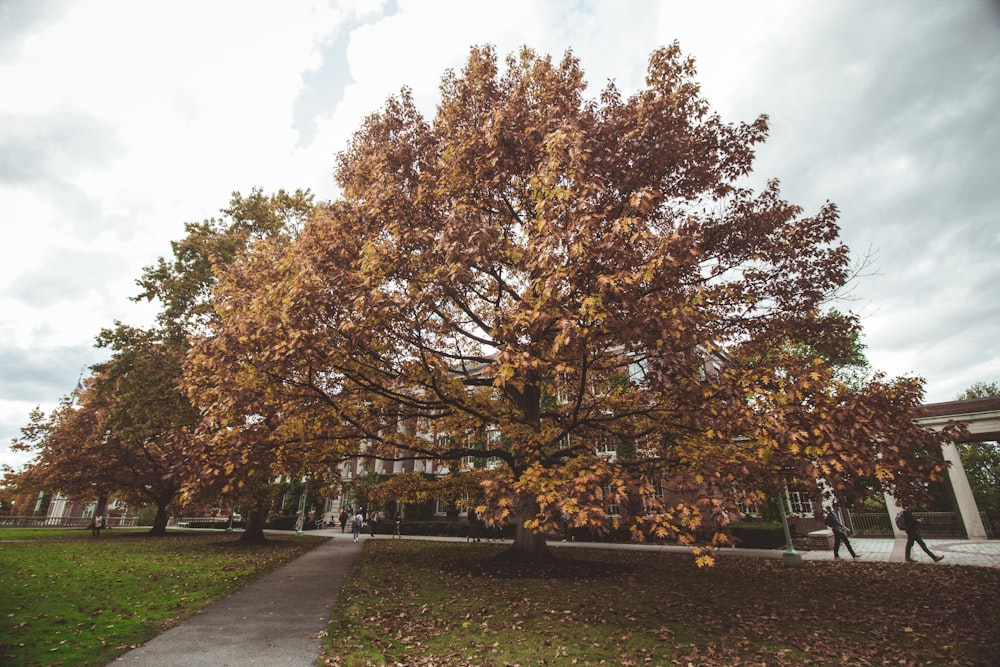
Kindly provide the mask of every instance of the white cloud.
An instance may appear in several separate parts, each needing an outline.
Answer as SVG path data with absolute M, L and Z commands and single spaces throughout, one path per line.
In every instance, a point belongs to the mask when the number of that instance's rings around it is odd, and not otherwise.
M 782 0 L 768 3 L 568 0 L 340 2 L 143 2 L 88 0 L 63 4 L 23 3 L 0 30 L 0 198 L 4 203 L 5 241 L 0 250 L 0 358 L 35 357 L 51 366 L 19 366 L 0 386 L 49 388 L 51 404 L 75 386 L 79 368 L 97 358 L 89 347 L 97 331 L 114 320 L 147 321 L 151 312 L 128 301 L 140 272 L 183 234 L 183 223 L 216 215 L 234 190 L 311 187 L 322 199 L 335 196 L 334 159 L 364 118 L 406 85 L 427 117 L 433 114 L 443 71 L 462 68 L 471 45 L 494 44 L 501 58 L 525 45 L 558 60 L 569 47 L 580 60 L 594 97 L 611 78 L 626 96 L 642 85 L 650 52 L 675 40 L 696 59 L 703 92 L 725 121 L 752 121 L 760 112 L 771 115 L 771 137 L 759 151 L 755 183 L 777 176 L 788 199 L 811 213 L 828 198 L 839 205 L 844 239 L 858 255 L 873 247 L 877 275 L 860 280 L 850 305 L 863 314 L 871 362 L 892 374 L 913 373 L 928 378 L 928 399 L 945 401 L 975 381 L 1000 379 L 1000 270 L 995 259 L 1000 249 L 1000 127 L 993 118 L 1000 103 L 1000 11 L 987 3 L 942 3 L 934 0 L 830 3 Z M 8 440 L 22 404 L 13 398 L 0 405 L 0 441 Z

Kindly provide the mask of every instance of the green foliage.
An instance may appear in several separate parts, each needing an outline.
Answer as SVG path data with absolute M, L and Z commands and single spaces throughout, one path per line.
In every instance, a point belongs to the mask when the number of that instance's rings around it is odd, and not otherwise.
M 408 520 L 422 522 L 433 522 L 435 514 L 435 503 L 432 501 L 427 502 L 410 504 L 406 505 L 405 514 Z
M 959 454 L 977 504 L 981 511 L 995 512 L 1000 511 L 1000 445 L 995 442 L 982 442 L 978 443 L 962 443 L 958 445 Z M 960 400 L 986 398 L 1000 396 L 1000 380 L 991 382 L 976 382 L 956 398 Z
M 627 459 L 631 459 L 635 458 L 637 452 L 634 441 L 630 440 L 621 440 L 616 449 L 616 453 L 618 457 L 624 460 Z
M 753 522 L 741 521 L 730 525 L 736 546 L 744 548 L 754 548 L 773 549 L 783 547 L 785 543 L 784 531 L 782 525 L 777 522 Z
M 260 188 L 255 188 L 245 197 L 238 192 L 233 193 L 229 207 L 222 210 L 223 218 L 185 224 L 186 237 L 171 243 L 173 259 L 159 258 L 156 264 L 144 268 L 142 276 L 137 282 L 142 291 L 134 300 L 158 301 L 162 307 L 158 317 L 159 326 L 165 330 L 188 332 L 196 329 L 214 316 L 212 289 L 216 283 L 219 267 L 230 263 L 260 240 L 268 238 L 286 242 L 296 235 L 313 208 L 313 196 L 308 190 L 291 193 L 280 190 L 274 195 L 265 195 Z
M 368 542 L 334 607 L 325 651 L 326 665 L 399 664 L 469 665 L 540 664 L 699 664 L 994 664 L 1000 657 L 995 639 L 1000 571 L 982 568 L 926 568 L 884 563 L 807 563 L 802 570 L 783 567 L 779 559 L 719 558 L 714 568 L 702 569 L 682 554 L 555 547 L 552 561 L 514 565 L 498 558 L 500 546 L 383 540 Z M 898 618 L 885 610 L 920 610 Z
M 869 513 L 881 513 L 886 511 L 886 505 L 884 496 L 880 494 L 879 495 L 865 498 L 863 502 L 863 511 Z
M 956 397 L 959 400 L 965 400 L 1000 396 L 1000 381 L 989 382 L 981 381 L 975 383 Z
M 157 510 L 155 506 L 143 506 L 138 513 L 137 525 L 142 526 L 152 526 L 157 514 Z
M 274 530 L 292 531 L 296 529 L 296 523 L 298 519 L 298 514 L 293 515 L 277 515 L 269 517 L 264 524 L 265 529 Z M 307 520 L 303 523 L 303 530 L 311 530 L 315 529 L 315 520 L 311 521 Z
M 983 442 L 981 443 L 963 443 L 958 445 L 959 454 L 977 504 L 981 511 L 1000 511 L 1000 445 L 995 442 Z
M 88 530 L 0 529 L 0 591 L 0 664 L 104 666 L 118 656 L 206 606 L 322 543 L 321 539 L 274 539 L 264 548 L 219 543 L 219 534 L 188 535 L 174 532 L 167 538 L 147 538 L 128 528 L 102 532 L 101 539 L 92 539 Z
M 835 378 L 846 387 L 855 391 L 861 388 L 872 373 L 872 369 L 865 353 L 866 347 L 861 341 L 861 329 L 856 315 L 844 314 L 836 310 L 832 310 L 817 317 L 817 323 L 824 323 L 829 328 L 822 335 L 802 343 L 791 345 L 792 352 L 804 358 L 820 358 L 835 370 Z

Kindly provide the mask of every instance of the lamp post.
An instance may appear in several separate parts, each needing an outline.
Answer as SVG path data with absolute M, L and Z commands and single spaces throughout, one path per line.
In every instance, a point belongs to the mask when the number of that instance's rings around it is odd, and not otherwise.
M 307 499 L 308 485 L 308 478 L 304 478 L 304 482 L 299 515 L 296 524 L 296 536 L 303 536 L 303 531 L 305 519 L 305 511 Z
M 790 567 L 799 568 L 803 567 L 803 559 L 801 554 L 794 549 L 787 517 L 785 509 L 785 501 L 788 497 L 787 484 L 786 478 L 781 477 L 781 496 L 779 499 L 779 509 L 786 540 L 786 550 L 783 554 L 783 562 L 785 567 Z

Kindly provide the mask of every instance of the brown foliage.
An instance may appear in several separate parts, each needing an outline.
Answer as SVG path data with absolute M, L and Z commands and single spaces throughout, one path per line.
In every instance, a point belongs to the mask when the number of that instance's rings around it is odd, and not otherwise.
M 484 509 L 494 520 L 512 516 L 522 524 L 516 546 L 541 552 L 536 534 L 567 510 L 574 525 L 607 526 L 610 505 L 636 535 L 719 544 L 738 489 L 759 496 L 774 490 L 779 471 L 810 481 L 821 477 L 842 494 L 891 488 L 904 498 L 939 469 L 935 435 L 913 426 L 910 417 L 920 398 L 920 381 L 874 379 L 857 392 L 838 383 L 830 363 L 801 349 L 845 350 L 856 338 L 856 320 L 822 316 L 823 304 L 847 279 L 848 249 L 838 241 L 837 209 L 830 203 L 811 216 L 781 199 L 776 181 L 757 193 L 738 187 L 767 131 L 766 117 L 730 125 L 711 112 L 694 81 L 694 65 L 674 44 L 651 55 L 645 89 L 626 99 L 610 85 L 597 100 L 586 100 L 583 73 L 571 53 L 558 63 L 525 49 L 500 67 L 492 48 L 474 48 L 462 73 L 446 73 L 436 116 L 430 123 L 421 116 L 406 89 L 367 119 L 337 163 L 343 198 L 319 210 L 290 247 L 264 244 L 228 270 L 217 289 L 217 320 L 188 360 L 191 392 L 223 428 L 227 472 L 257 469 L 263 459 L 288 470 L 317 472 L 357 454 L 375 460 L 428 460 L 456 469 L 473 459 L 495 470 L 483 480 Z

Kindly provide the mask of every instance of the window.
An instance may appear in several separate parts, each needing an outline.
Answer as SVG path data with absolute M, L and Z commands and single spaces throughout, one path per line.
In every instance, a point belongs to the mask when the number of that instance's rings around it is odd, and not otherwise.
M 443 516 L 447 515 L 449 508 L 448 504 L 440 500 L 435 499 L 435 507 L 434 511 L 435 515 L 439 516 Z
M 612 487 L 608 486 L 603 489 L 605 498 L 607 501 L 607 511 L 610 516 L 614 517 L 620 515 L 620 506 L 616 500 L 612 495 L 613 491 Z
M 788 494 L 790 513 L 801 516 L 812 516 L 813 510 L 812 501 L 807 493 L 796 491 L 790 491 Z

